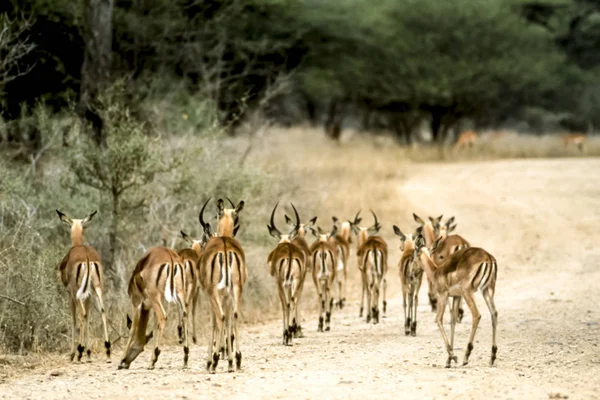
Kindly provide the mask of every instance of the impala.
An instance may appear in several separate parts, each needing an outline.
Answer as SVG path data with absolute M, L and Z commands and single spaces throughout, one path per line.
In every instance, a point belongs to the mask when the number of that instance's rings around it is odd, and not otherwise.
M 568 134 L 562 136 L 562 140 L 564 147 L 566 153 L 566 150 L 569 145 L 573 145 L 577 147 L 582 153 L 586 137 L 584 134 Z
M 346 300 L 347 265 L 350 251 L 351 229 L 351 225 L 349 221 L 345 221 L 340 224 L 338 219 L 334 216 L 332 219 L 336 227 L 340 225 L 336 234 L 328 239 L 336 246 L 338 261 L 336 274 L 338 286 L 338 299 L 337 304 L 340 309 L 342 309 Z
M 200 288 L 198 280 L 199 274 L 199 269 L 198 262 L 208 238 L 204 234 L 201 240 L 192 238 L 183 231 L 180 231 L 182 239 L 189 243 L 191 247 L 178 250 L 177 253 L 181 259 L 184 266 L 186 285 L 185 291 L 186 297 L 185 302 L 189 309 L 188 318 L 191 319 L 192 340 L 194 344 L 197 344 L 195 318 L 197 305 L 199 300 Z M 179 343 L 181 344 L 183 339 L 182 320 L 182 315 L 180 312 L 180 321 L 178 327 L 178 331 Z M 188 319 L 188 328 L 190 325 Z
M 429 221 L 426 222 L 413 212 L 413 217 L 416 222 L 420 224 L 422 235 L 428 248 L 432 248 L 431 247 L 437 238 L 439 234 L 439 226 L 443 216 L 443 214 L 436 218 L 429 217 Z M 435 312 L 437 308 L 437 300 L 432 288 L 432 283 L 427 275 L 428 289 L 428 294 L 429 302 L 431 306 L 432 312 Z
M 300 322 L 296 318 L 296 311 L 300 293 L 299 289 L 305 274 L 305 253 L 297 246 L 291 242 L 297 234 L 300 225 L 300 221 L 296 208 L 291 204 L 296 217 L 296 224 L 289 234 L 283 234 L 276 227 L 274 220 L 275 212 L 278 204 L 277 202 L 271 214 L 270 222 L 267 227 L 271 236 L 278 239 L 279 243 L 273 251 L 268 255 L 269 272 L 276 280 L 283 313 L 283 345 L 292 345 L 292 337 Z
M 307 274 L 312 272 L 312 260 L 310 248 L 306 240 L 306 233 L 308 230 L 314 233 L 314 226 L 318 217 L 314 217 L 306 223 L 300 223 L 298 228 L 296 237 L 292 239 L 292 243 L 300 248 L 305 255 L 305 263 L 304 274 L 302 277 L 301 283 L 298 288 L 297 297 L 301 298 Z M 293 331 L 293 337 L 298 338 L 303 337 L 301 322 L 300 306 L 297 304 L 295 317 L 297 322 L 297 326 Z M 295 226 L 290 218 L 285 214 L 286 223 L 291 226 Z
M 447 349 L 448 357 L 446 363 L 446 368 L 450 368 L 452 360 L 457 362 L 457 357 L 454 353 L 454 336 L 458 303 L 458 298 L 463 297 L 472 314 L 472 326 L 464 358 L 463 365 L 468 364 L 468 360 L 473 348 L 473 342 L 481 316 L 476 305 L 474 294 L 480 290 L 491 314 L 492 324 L 492 348 L 490 366 L 494 365 L 497 353 L 496 334 L 498 314 L 494 302 L 495 287 L 497 275 L 497 263 L 495 258 L 488 252 L 480 248 L 472 247 L 460 250 L 454 253 L 440 265 L 436 265 L 431 257 L 421 236 L 416 240 L 417 256 L 425 272 L 433 282 L 439 305 L 437 312 L 436 321 Z M 448 296 L 453 298 L 451 318 L 451 334 L 449 342 L 443 326 L 443 317 Z
M 325 331 L 329 331 L 333 301 L 331 294 L 332 287 L 334 284 L 336 276 L 337 256 L 337 250 L 328 239 L 335 234 L 335 229 L 330 233 L 324 232 L 319 226 L 317 232 L 313 232 L 317 238 L 310 248 L 312 263 L 312 273 L 313 279 L 321 304 L 318 328 L 318 332 L 323 332 L 324 323 L 325 321 Z
M 374 212 L 371 209 L 374 219 L 374 224 L 370 227 L 360 227 L 358 224 L 361 220 L 358 212 L 352 225 L 352 229 L 358 238 L 357 243 L 357 253 L 358 263 L 362 278 L 362 291 L 360 311 L 360 316 L 362 316 L 365 293 L 367 297 L 368 312 L 366 321 L 369 322 L 373 319 L 373 323 L 379 323 L 379 297 L 380 287 L 383 291 L 383 314 L 385 317 L 387 303 L 386 300 L 386 289 L 387 283 L 386 279 L 387 269 L 387 244 L 380 236 L 376 236 L 381 227 Z
M 478 136 L 476 132 L 472 130 L 469 130 L 461 132 L 453 148 L 455 151 L 467 146 L 471 149 L 478 140 Z
M 148 369 L 154 369 L 161 351 L 160 346 L 167 318 L 167 313 L 163 305 L 164 299 L 169 303 L 176 303 L 182 316 L 183 334 L 184 369 L 187 365 L 189 354 L 187 326 L 187 309 L 185 292 L 186 286 L 186 277 L 182 260 L 174 250 L 166 247 L 151 247 L 138 262 L 133 270 L 128 287 L 128 292 L 132 305 L 133 318 L 131 322 L 127 319 L 130 326 L 130 335 L 119 369 L 128 369 L 130 365 L 144 349 L 152 334 L 146 334 L 151 310 L 155 315 L 158 326 L 154 348 Z
M 405 321 L 405 335 L 409 335 L 416 336 L 418 300 L 418 296 L 422 282 L 423 270 L 415 259 L 415 238 L 419 233 L 405 235 L 395 224 L 393 228 L 396 235 L 401 238 L 400 249 L 402 252 L 399 264 L 399 270 L 402 287 L 403 305 Z M 408 314 L 407 311 L 407 297 L 408 299 Z
M 210 200 L 210 197 L 202 207 L 199 216 L 199 220 L 205 234 L 209 237 L 199 261 L 199 277 L 201 285 L 209 298 L 212 321 L 212 335 L 208 348 L 208 358 L 206 367 L 209 372 L 214 374 L 218 365 L 219 355 L 219 350 L 226 348 L 228 361 L 228 371 L 233 373 L 233 341 L 235 340 L 236 349 L 235 356 L 237 370 L 241 369 L 242 355 L 240 350 L 239 321 L 243 288 L 247 278 L 247 269 L 245 259 L 245 254 L 240 244 L 233 236 L 237 230 L 237 216 L 244 206 L 243 200 L 236 207 L 231 203 L 233 208 L 227 209 L 223 208 L 223 202 L 220 198 L 217 203 L 218 213 L 218 232 L 215 238 L 210 225 L 203 220 L 203 214 L 206 206 Z M 222 344 L 225 338 L 227 345 Z
M 101 315 L 103 327 L 107 362 L 111 362 L 111 345 L 108 334 L 105 309 L 103 302 L 103 270 L 100 256 L 94 247 L 83 244 L 83 229 L 93 218 L 97 212 L 95 211 L 83 219 L 71 219 L 60 211 L 56 210 L 61 221 L 69 225 L 71 232 L 71 247 L 60 263 L 59 267 L 61 281 L 69 293 L 72 318 L 72 341 L 70 357 L 72 362 L 77 348 L 78 354 L 77 360 L 80 361 L 86 348 L 88 361 L 91 361 L 91 350 L 89 346 L 89 323 L 88 319 L 90 307 L 90 296 L 92 289 L 96 294 Z M 79 342 L 76 349 L 77 314 L 79 317 Z

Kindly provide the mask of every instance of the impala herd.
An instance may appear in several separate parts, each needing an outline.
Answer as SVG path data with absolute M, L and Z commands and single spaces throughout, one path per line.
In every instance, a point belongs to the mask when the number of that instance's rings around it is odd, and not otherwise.
M 151 247 L 137 263 L 129 279 L 128 292 L 132 308 L 126 319 L 130 335 L 118 369 L 127 369 L 154 336 L 154 347 L 148 368 L 153 369 L 161 352 L 160 346 L 167 319 L 164 303 L 175 303 L 179 311 L 178 336 L 183 349 L 183 367 L 187 366 L 189 354 L 189 333 L 196 344 L 195 314 L 201 288 L 209 299 L 212 327 L 208 349 L 206 370 L 215 374 L 220 359 L 227 359 L 229 372 L 241 369 L 242 353 L 240 348 L 239 319 L 244 285 L 248 276 L 244 250 L 235 236 L 240 226 L 239 216 L 244 207 L 244 200 L 235 205 L 227 198 L 231 208 L 226 208 L 223 199 L 218 199 L 216 206 L 216 231 L 203 219 L 210 197 L 201 208 L 199 220 L 203 232 L 201 238 L 191 238 L 181 230 L 181 236 L 191 247 L 177 251 L 167 247 Z M 388 260 L 388 244 L 379 234 L 382 226 L 372 210 L 373 226 L 363 226 L 359 211 L 353 220 L 342 221 L 334 217 L 331 231 L 316 225 L 316 217 L 302 223 L 295 205 L 291 204 L 294 216 L 285 215 L 287 230 L 283 232 L 274 224 L 278 203 L 273 208 L 267 229 L 278 242 L 267 258 L 268 270 L 276 282 L 283 315 L 283 345 L 291 345 L 293 338 L 303 338 L 299 305 L 307 274 L 311 273 L 320 305 L 318 332 L 330 331 L 334 306 L 343 309 L 346 299 L 346 280 L 352 242 L 356 239 L 356 254 L 362 282 L 359 316 L 363 317 L 365 296 L 367 300 L 366 322 L 379 323 L 380 307 L 385 317 L 387 306 L 386 295 Z M 496 259 L 483 249 L 475 247 L 459 235 L 451 234 L 456 228 L 453 217 L 442 223 L 442 216 L 425 221 L 413 213 L 417 228 L 407 234 L 394 224 L 393 231 L 399 237 L 401 254 L 398 266 L 402 290 L 405 335 L 416 336 L 418 296 L 424 273 L 427 278 L 429 301 L 448 353 L 446 368 L 458 360 L 453 350 L 455 326 L 463 317 L 461 301 L 465 302 L 472 316 L 472 327 L 463 362 L 465 366 L 473 349 L 473 342 L 481 316 L 473 299 L 477 290 L 481 292 L 492 317 L 492 349 L 490 366 L 494 366 L 497 350 L 496 340 L 497 314 L 494 302 L 497 267 Z M 60 277 L 69 294 L 73 321 L 70 359 L 80 361 L 85 352 L 90 361 L 88 319 L 92 291 L 96 294 L 102 318 L 107 361 L 112 360 L 103 299 L 103 272 L 100 256 L 92 246 L 83 245 L 83 229 L 93 219 L 95 212 L 81 220 L 71 219 L 57 209 L 60 219 L 70 226 L 72 246 L 59 265 Z M 447 302 L 451 313 L 450 341 L 443 326 L 443 318 Z M 156 315 L 157 334 L 147 330 L 151 311 Z M 317 238 L 311 245 L 307 242 L 309 232 Z M 77 342 L 77 317 L 79 315 L 79 337 Z

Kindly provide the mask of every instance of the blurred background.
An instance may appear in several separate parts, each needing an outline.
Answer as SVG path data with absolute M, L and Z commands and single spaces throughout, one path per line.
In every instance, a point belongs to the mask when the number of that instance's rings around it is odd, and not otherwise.
M 410 175 L 423 162 L 457 162 L 503 158 L 600 156 L 600 142 L 592 135 L 600 119 L 600 2 L 589 0 L 379 0 L 209 0 L 3 0 L 0 9 L 0 350 L 10 352 L 65 350 L 70 340 L 69 310 L 56 268 L 69 246 L 69 234 L 55 213 L 57 208 L 75 219 L 99 210 L 84 239 L 98 248 L 104 260 L 112 340 L 117 341 L 126 334 L 124 312 L 129 309 L 125 288 L 136 262 L 151 245 L 185 246 L 178 231 L 199 236 L 198 209 L 208 197 L 246 201 L 239 238 L 247 253 L 250 277 L 245 291 L 244 321 L 257 322 L 278 314 L 275 286 L 267 274 L 266 257 L 274 243 L 265 226 L 275 201 L 295 201 L 303 221 L 317 215 L 321 227 L 331 229 L 331 215 L 348 220 L 361 208 L 373 208 L 384 223 L 385 235 L 391 237 L 391 223 L 408 224 L 413 210 L 401 209 L 407 203 L 388 183 Z M 585 134 L 585 144 L 566 139 L 568 134 Z M 306 292 L 305 307 L 313 307 L 313 291 Z M 462 132 L 475 132 L 466 141 L 457 140 Z M 436 216 L 444 210 L 421 210 Z

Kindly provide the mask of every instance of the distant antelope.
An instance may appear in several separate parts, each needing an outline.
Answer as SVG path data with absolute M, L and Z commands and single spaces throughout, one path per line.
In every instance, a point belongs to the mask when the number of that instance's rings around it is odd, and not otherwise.
M 460 134 L 453 148 L 455 151 L 467 146 L 471 149 L 477 141 L 478 137 L 477 133 L 472 130 L 468 130 L 460 133 Z
M 184 369 L 187 365 L 189 354 L 187 324 L 187 310 L 185 290 L 187 285 L 183 262 L 175 251 L 166 247 L 151 247 L 137 263 L 132 273 L 128 287 L 128 292 L 132 305 L 133 320 L 129 321 L 130 327 L 130 335 L 119 369 L 128 369 L 130 365 L 144 349 L 152 334 L 146 334 L 147 327 L 151 311 L 154 311 L 158 325 L 154 348 L 148 368 L 153 370 L 161 352 L 160 346 L 168 314 L 163 306 L 163 300 L 176 303 L 182 316 L 183 332 Z
M 387 269 L 387 243 L 379 236 L 375 236 L 379 231 L 381 227 L 374 212 L 371 209 L 374 219 L 374 224 L 370 227 L 362 227 L 358 225 L 361 220 L 358 216 L 360 212 L 358 212 L 352 225 L 352 229 L 357 236 L 357 253 L 358 265 L 361 272 L 362 280 L 362 291 L 360 311 L 360 316 L 362 316 L 364 305 L 364 298 L 366 293 L 368 310 L 366 321 L 375 323 L 379 323 L 379 293 L 382 288 L 383 294 L 383 315 L 385 316 L 387 304 L 386 297 L 386 291 L 387 283 L 386 279 Z
M 337 250 L 338 263 L 337 265 L 336 278 L 338 285 L 338 298 L 337 305 L 342 310 L 346 299 L 347 266 L 350 253 L 351 232 L 351 223 L 348 221 L 341 222 L 334 216 L 332 219 L 337 228 L 337 234 L 329 239 L 335 246 Z
M 418 296 L 422 282 L 423 270 L 415 258 L 415 239 L 419 233 L 405 235 L 396 225 L 393 225 L 394 233 L 399 236 L 401 241 L 400 248 L 402 252 L 399 264 L 399 270 L 402 287 L 403 303 L 405 322 L 405 335 L 409 335 L 416 336 L 418 300 Z M 407 297 L 408 299 L 408 314 L 407 311 Z
M 422 235 L 428 248 L 432 248 L 431 247 L 439 235 L 440 223 L 444 215 L 441 215 L 436 218 L 429 217 L 429 221 L 426 222 L 413 212 L 413 217 L 415 222 L 419 223 L 421 227 Z M 437 301 L 436 296 L 432 288 L 432 283 L 429 278 L 429 276 L 427 276 L 429 302 L 431 306 L 432 312 L 435 312 L 437 308 Z
M 313 232 L 318 239 L 310 246 L 311 255 L 313 283 L 314 282 L 321 305 L 318 328 L 319 332 L 330 331 L 330 325 L 333 301 L 331 293 L 336 277 L 337 255 L 337 249 L 328 239 L 335 234 L 336 227 L 331 233 L 324 232 L 319 226 L 316 233 L 313 229 Z
M 297 246 L 291 242 L 297 234 L 300 224 L 300 220 L 296 209 L 292 203 L 296 219 L 296 224 L 289 234 L 282 234 L 276 227 L 274 220 L 274 215 L 278 204 L 277 202 L 271 214 L 270 222 L 267 226 L 270 234 L 279 241 L 277 247 L 268 255 L 269 273 L 277 280 L 278 291 L 281 303 L 283 316 L 283 345 L 292 345 L 292 337 L 298 326 L 300 321 L 296 320 L 296 311 L 299 300 L 299 289 L 305 274 L 305 253 Z
M 192 339 L 193 343 L 197 344 L 195 320 L 196 310 L 198 304 L 200 291 L 199 278 L 199 269 L 198 262 L 208 238 L 204 233 L 201 240 L 192 238 L 183 231 L 180 231 L 182 239 L 191 245 L 191 247 L 178 250 L 177 253 L 183 262 L 186 279 L 186 286 L 185 290 L 186 296 L 186 303 L 189 309 L 188 317 L 191 321 Z M 181 344 L 183 340 L 182 319 L 182 315 L 180 312 L 180 321 L 178 328 L 179 343 Z M 188 320 L 188 327 L 190 326 Z
M 205 246 L 199 261 L 199 274 L 200 282 L 210 301 L 212 325 L 212 334 L 208 348 L 207 370 L 211 373 L 215 373 L 219 358 L 219 350 L 226 348 L 228 360 L 228 371 L 233 373 L 233 341 L 236 346 L 235 358 L 237 370 L 241 369 L 242 355 L 240 348 L 239 323 L 243 287 L 247 279 L 247 270 L 244 251 L 241 245 L 233 236 L 237 230 L 236 226 L 238 214 L 244 208 L 244 200 L 234 207 L 230 209 L 224 209 L 222 199 L 217 200 L 218 216 L 218 234 L 215 238 L 210 225 L 203 220 L 203 214 L 206 206 L 210 200 L 210 197 L 202 207 L 199 216 L 199 220 L 205 234 L 209 238 Z M 224 337 L 227 343 L 225 347 L 223 341 Z
M 497 263 L 495 258 L 485 250 L 473 247 L 462 249 L 454 253 L 439 266 L 432 259 L 421 235 L 417 240 L 416 245 L 417 257 L 426 273 L 433 283 L 438 300 L 438 306 L 436 320 L 448 352 L 448 357 L 446 363 L 446 368 L 450 368 L 452 360 L 457 362 L 457 357 L 454 353 L 454 336 L 458 303 L 458 299 L 462 296 L 469 307 L 472 315 L 472 327 L 464 358 L 463 365 L 468 364 L 468 360 L 473 348 L 473 342 L 481 316 L 477 308 L 474 296 L 475 292 L 480 290 L 491 314 L 492 324 L 492 349 L 490 366 L 494 365 L 497 353 L 496 334 L 498 314 L 494 302 L 494 297 L 497 274 Z M 448 296 L 453 298 L 453 311 L 451 315 L 451 336 L 449 342 L 443 326 L 443 317 Z
M 306 240 L 306 234 L 308 230 L 314 233 L 314 226 L 318 217 L 314 217 L 306 223 L 300 223 L 296 237 L 292 239 L 292 243 L 300 248 L 305 255 L 305 262 L 304 275 L 303 277 L 297 293 L 298 298 L 301 298 L 307 274 L 312 272 L 312 260 L 310 248 Z M 303 337 L 301 322 L 301 314 L 299 304 L 296 305 L 296 314 L 295 316 L 297 324 L 296 328 L 292 332 L 294 338 L 299 338 Z M 293 227 L 295 226 L 294 222 L 285 214 L 286 223 Z
M 70 357 L 72 362 L 75 356 L 76 347 L 77 315 L 79 315 L 79 344 L 77 345 L 78 361 L 80 361 L 86 348 L 88 361 L 91 361 L 91 350 L 89 344 L 89 323 L 88 319 L 90 307 L 90 299 L 91 289 L 96 294 L 101 315 L 104 333 L 106 356 L 106 361 L 111 363 L 111 345 L 108 334 L 105 310 L 103 300 L 103 270 L 100 256 L 94 247 L 83 244 L 83 229 L 90 222 L 97 212 L 95 211 L 83 219 L 71 219 L 60 211 L 56 210 L 61 221 L 67 224 L 71 230 L 71 247 L 60 263 L 59 267 L 61 281 L 69 293 L 72 318 L 72 341 Z
M 568 134 L 562 136 L 562 140 L 564 147 L 566 153 L 566 151 L 569 145 L 574 145 L 578 148 L 581 153 L 584 149 L 584 145 L 586 137 L 584 134 Z

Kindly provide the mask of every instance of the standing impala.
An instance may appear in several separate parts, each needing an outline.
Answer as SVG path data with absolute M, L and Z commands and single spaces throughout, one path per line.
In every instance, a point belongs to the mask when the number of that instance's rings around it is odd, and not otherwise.
M 351 225 L 349 221 L 345 221 L 340 224 L 338 219 L 334 216 L 332 219 L 337 230 L 337 234 L 333 236 L 329 239 L 336 248 L 338 260 L 336 274 L 338 286 L 338 299 L 337 304 L 340 309 L 343 309 L 344 303 L 346 300 L 347 266 L 350 251 L 351 229 Z
M 402 252 L 399 264 L 399 270 L 402 287 L 403 305 L 405 321 L 405 335 L 416 336 L 418 300 L 418 296 L 422 282 L 423 270 L 420 265 L 416 262 L 415 251 L 415 238 L 419 233 L 405 235 L 396 225 L 393 225 L 394 233 L 399 236 L 401 241 L 400 248 Z M 407 298 L 408 300 L 408 313 L 407 310 Z
M 296 318 L 296 314 L 297 305 L 300 299 L 300 293 L 299 289 L 305 274 L 305 253 L 297 246 L 291 242 L 297 234 L 300 225 L 300 221 L 296 208 L 291 204 L 296 217 L 296 224 L 289 234 L 282 234 L 276 227 L 274 220 L 274 215 L 278 204 L 276 204 L 271 215 L 270 222 L 267 226 L 270 234 L 279 241 L 278 245 L 268 256 L 269 272 L 276 280 L 283 313 L 283 345 L 292 345 L 292 337 L 300 323 Z
M 497 263 L 495 258 L 488 252 L 480 248 L 472 247 L 460 250 L 454 253 L 440 265 L 436 265 L 431 257 L 422 237 L 419 237 L 416 242 L 417 256 L 423 268 L 433 283 L 435 292 L 438 300 L 438 305 L 436 321 L 447 349 L 448 356 L 445 368 L 450 368 L 452 360 L 457 362 L 457 357 L 454 353 L 454 336 L 458 303 L 458 298 L 463 297 L 472 314 L 472 327 L 464 358 L 463 365 L 468 364 L 468 360 L 473 348 L 473 342 L 481 316 L 476 305 L 474 294 L 480 290 L 491 314 L 492 324 L 492 348 L 490 366 L 494 365 L 497 353 L 496 334 L 498 314 L 494 302 L 495 287 L 497 275 Z M 448 296 L 453 298 L 451 317 L 451 336 L 449 342 L 443 326 L 443 317 Z
M 192 340 L 195 345 L 197 343 L 195 321 L 196 309 L 199 299 L 200 287 L 198 279 L 199 275 L 199 269 L 198 262 L 208 238 L 203 234 L 201 240 L 192 238 L 184 232 L 180 231 L 183 240 L 190 244 L 191 248 L 186 248 L 176 251 L 183 263 L 186 281 L 186 289 L 185 287 L 186 298 L 185 302 L 189 309 L 188 318 L 191 322 L 192 336 Z M 183 340 L 183 334 L 182 329 L 183 325 L 181 312 L 178 328 L 179 343 L 181 344 Z M 188 328 L 190 325 L 188 320 L 188 322 Z
M 301 283 L 298 288 L 297 297 L 301 298 L 307 274 L 312 272 L 312 261 L 310 247 L 306 240 L 306 235 L 307 231 L 314 231 L 313 227 L 316 223 L 317 217 L 315 216 L 306 223 L 300 223 L 297 231 L 297 235 L 292 239 L 292 243 L 298 247 L 305 255 L 305 263 L 304 274 L 302 277 Z M 294 339 L 303 337 L 301 322 L 300 306 L 297 303 L 295 316 L 297 323 L 297 327 L 292 331 Z M 295 226 L 294 222 L 285 214 L 285 219 L 287 224 L 293 227 Z
M 128 369 L 130 365 L 144 349 L 145 346 L 153 335 L 146 333 L 151 311 L 154 312 L 158 325 L 154 348 L 148 368 L 153 370 L 161 352 L 160 346 L 167 318 L 167 313 L 163 305 L 163 301 L 177 304 L 182 315 L 184 361 L 182 366 L 187 367 L 189 354 L 187 324 L 187 308 L 185 292 L 186 286 L 186 275 L 184 269 L 183 262 L 176 252 L 166 247 L 151 247 L 137 263 L 132 273 L 128 287 L 128 294 L 131 300 L 133 317 L 130 327 L 130 335 L 119 369 Z
M 440 222 L 443 216 L 443 214 L 436 218 L 429 217 L 429 221 L 426 222 L 413 212 L 413 217 L 416 222 L 420 224 L 422 235 L 424 238 L 427 247 L 430 248 L 433 244 L 437 238 L 439 234 L 439 230 Z M 434 286 L 427 275 L 428 289 L 428 294 L 429 302 L 431 306 L 432 312 L 436 312 L 437 308 L 437 300 L 434 292 L 432 286 Z
M 239 242 L 233 237 L 238 228 L 238 216 L 244 206 L 243 200 L 236 207 L 231 203 L 233 208 L 227 209 L 223 207 L 223 200 L 219 199 L 217 203 L 218 215 L 218 230 L 216 238 L 213 234 L 210 224 L 204 221 L 203 214 L 206 206 L 210 200 L 210 197 L 205 203 L 200 211 L 199 220 L 205 234 L 209 237 L 199 261 L 199 277 L 201 285 L 209 298 L 212 323 L 212 334 L 208 348 L 207 370 L 211 373 L 215 374 L 219 359 L 219 351 L 225 347 L 228 360 L 228 371 L 233 373 L 233 343 L 235 339 L 236 348 L 235 357 L 237 370 L 241 369 L 242 355 L 240 348 L 239 323 L 239 316 L 243 287 L 247 279 L 247 269 L 245 259 L 245 254 Z M 227 345 L 223 343 L 224 337 Z
M 335 227 L 332 233 L 323 232 L 319 226 L 317 233 L 313 231 L 317 239 L 310 247 L 313 270 L 312 271 L 313 281 L 317 290 L 321 305 L 318 328 L 318 332 L 330 331 L 330 323 L 332 310 L 333 300 L 331 296 L 331 291 L 335 281 L 336 276 L 337 254 L 336 248 L 329 242 L 329 237 L 335 234 Z
M 387 244 L 380 236 L 376 236 L 381 227 L 374 212 L 371 210 L 374 220 L 374 224 L 370 227 L 361 227 L 357 224 L 362 220 L 358 217 L 360 210 L 356 216 L 352 228 L 354 232 L 358 237 L 357 244 L 357 253 L 358 263 L 362 278 L 362 293 L 360 311 L 360 316 L 362 316 L 365 295 L 366 293 L 368 310 L 366 322 L 370 322 L 372 318 L 374 324 L 379 323 L 379 293 L 381 288 L 383 291 L 383 314 L 385 317 L 387 303 L 386 300 L 386 288 L 387 284 L 386 277 L 388 267 L 387 264 Z
M 104 333 L 106 356 L 106 361 L 111 363 L 111 345 L 108 334 L 105 309 L 103 302 L 103 270 L 100 256 L 94 247 L 83 244 L 83 229 L 92 219 L 96 215 L 95 211 L 83 219 L 71 219 L 60 211 L 56 210 L 61 221 L 67 224 L 71 230 L 71 247 L 60 263 L 59 267 L 61 281 L 69 293 L 72 318 L 72 341 L 70 357 L 72 362 L 75 356 L 76 347 L 77 315 L 79 315 L 79 342 L 77 346 L 78 356 L 76 360 L 80 361 L 86 348 L 88 361 L 91 361 L 91 350 L 89 344 L 89 323 L 88 319 L 90 307 L 90 296 L 92 289 L 96 294 L 101 314 Z

